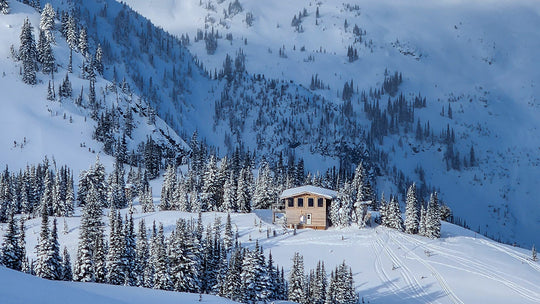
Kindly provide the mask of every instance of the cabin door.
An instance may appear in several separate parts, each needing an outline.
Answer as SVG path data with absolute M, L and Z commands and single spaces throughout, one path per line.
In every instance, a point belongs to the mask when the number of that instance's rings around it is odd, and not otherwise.
M 312 223 L 312 214 L 307 214 L 306 219 L 306 223 L 307 225 L 311 225 Z

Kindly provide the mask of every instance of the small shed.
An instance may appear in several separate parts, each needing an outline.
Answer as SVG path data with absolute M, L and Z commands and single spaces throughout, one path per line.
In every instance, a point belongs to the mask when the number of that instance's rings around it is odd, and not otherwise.
M 324 188 L 308 185 L 284 190 L 280 197 L 281 204 L 284 208 L 286 216 L 286 225 L 291 228 L 296 227 L 300 229 L 302 228 L 325 229 L 330 225 L 329 216 L 330 207 L 333 199 L 335 199 L 337 195 L 336 191 Z

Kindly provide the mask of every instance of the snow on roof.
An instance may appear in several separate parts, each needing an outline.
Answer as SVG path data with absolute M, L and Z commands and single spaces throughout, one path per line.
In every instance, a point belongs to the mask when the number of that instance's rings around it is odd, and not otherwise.
M 280 197 L 282 199 L 290 197 L 297 196 L 304 194 L 308 194 L 309 193 L 318 195 L 330 199 L 334 198 L 337 196 L 337 192 L 329 189 L 313 186 L 309 185 L 305 185 L 307 186 L 303 186 L 284 190 Z

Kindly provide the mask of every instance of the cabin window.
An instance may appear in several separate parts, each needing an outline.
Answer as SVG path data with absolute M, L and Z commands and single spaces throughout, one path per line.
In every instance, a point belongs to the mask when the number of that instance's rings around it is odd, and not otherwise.
M 292 198 L 288 198 L 287 201 L 288 207 L 294 207 L 294 200 Z
M 317 206 L 319 207 L 323 207 L 323 198 L 318 198 L 318 201 Z
M 304 199 L 302 198 L 298 198 L 297 201 L 297 207 L 303 207 L 304 205 Z
M 314 199 L 312 198 L 308 198 L 308 207 L 314 207 Z

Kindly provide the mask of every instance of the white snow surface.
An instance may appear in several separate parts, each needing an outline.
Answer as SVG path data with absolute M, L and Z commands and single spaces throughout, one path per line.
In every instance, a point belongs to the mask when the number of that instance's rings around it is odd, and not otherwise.
M 233 56 L 241 48 L 246 56 L 246 68 L 249 74 L 263 74 L 268 78 L 288 79 L 309 88 L 311 76 L 317 75 L 331 89 L 313 91 L 338 105 L 343 104 L 338 95 L 346 81 L 354 80 L 355 90 L 367 90 L 381 87 L 385 69 L 402 72 L 404 79 L 400 89 L 407 99 L 419 94 L 427 98 L 427 108 L 414 110 L 424 125 L 428 120 L 436 135 L 448 125 L 456 131 L 456 148 L 462 159 L 474 147 L 478 161 L 477 167 L 448 171 L 443 160 L 444 144 L 416 141 L 413 134 L 392 135 L 385 138 L 381 148 L 389 154 L 389 168 L 395 166 L 413 180 L 420 178 L 416 169 L 420 166 L 424 169 L 426 182 L 440 189 L 442 199 L 472 228 L 504 241 L 529 247 L 540 242 L 540 212 L 538 182 L 540 178 L 540 118 L 540 88 L 538 81 L 540 74 L 537 52 L 540 44 L 540 2 L 528 0 L 475 0 L 471 1 L 455 0 L 436 1 L 422 0 L 360 0 L 347 3 L 339 0 L 281 0 L 267 1 L 239 0 L 244 10 L 237 15 L 225 17 L 224 12 L 232 1 L 198 0 L 171 0 L 165 1 L 125 0 L 127 4 L 165 29 L 176 35 L 187 34 L 192 38 L 189 48 L 208 70 L 222 69 L 226 54 Z M 232 34 L 233 40 L 219 39 L 215 55 L 207 55 L 204 41 L 193 42 L 197 29 L 210 31 L 212 27 L 222 35 Z M 295 150 L 297 156 L 304 157 L 307 170 L 323 172 L 328 167 L 336 164 L 336 160 L 314 155 L 306 148 L 301 146 Z M 297 31 L 290 21 L 305 8 L 307 12 L 301 23 L 303 31 Z M 359 59 L 349 64 L 346 54 L 349 45 L 359 50 Z M 395 193 L 395 187 L 380 179 L 378 192 Z M 352 31 L 355 24 L 365 31 L 362 42 L 356 42 Z M 450 104 L 453 110 L 453 118 L 439 115 L 443 106 L 446 110 Z M 248 12 L 254 15 L 253 26 L 248 26 L 244 20 Z M 363 104 L 352 102 L 361 120 Z M 223 141 L 223 136 L 216 136 L 209 141 Z M 320 15 L 317 19 L 315 12 L 318 6 Z M 369 129 L 369 120 L 365 119 L 365 127 Z M 278 55 L 280 48 L 286 56 Z M 224 135 L 226 129 L 215 133 Z
M 283 191 L 280 197 L 281 199 L 285 198 L 304 194 L 308 194 L 310 193 L 319 195 L 329 199 L 334 198 L 337 196 L 337 192 L 332 190 L 320 187 L 310 185 L 307 185 L 303 186 L 287 189 Z
M 128 304 L 159 303 L 163 304 L 194 303 L 223 304 L 227 304 L 238 303 L 220 297 L 209 295 L 203 295 L 199 303 L 199 294 L 193 294 L 156 290 L 144 288 L 120 286 L 92 283 L 50 281 L 16 271 L 0 266 L 0 299 L 3 304 L 35 303 L 48 304 L 76 303 L 81 304 Z
M 271 252 L 276 264 L 284 267 L 286 275 L 292 265 L 293 252 L 303 254 L 306 272 L 315 268 L 319 260 L 324 261 L 328 273 L 344 261 L 352 268 L 356 290 L 368 303 L 540 303 L 540 264 L 529 259 L 531 251 L 500 244 L 457 226 L 444 222 L 442 226 L 442 238 L 434 240 L 414 235 L 410 235 L 382 227 L 364 228 L 353 227 L 342 229 L 331 228 L 323 231 L 310 229 L 298 230 L 295 236 L 291 230 L 271 224 L 271 210 L 257 210 L 250 214 L 231 214 L 233 229 L 238 230 L 241 243 L 245 246 L 253 248 L 257 239 L 267 255 Z M 21 291 L 28 283 L 36 285 L 36 295 L 43 289 L 69 287 L 65 299 L 72 293 L 87 292 L 118 300 L 125 295 L 135 303 L 144 303 L 150 296 L 150 290 L 89 284 L 69 283 L 53 283 L 0 269 L 0 295 L 8 294 L 8 298 L 17 296 L 15 290 Z M 174 229 L 178 218 L 197 219 L 197 214 L 173 211 L 146 213 L 139 213 L 140 207 L 135 203 L 135 225 L 143 218 L 149 232 L 154 221 L 163 223 L 166 236 Z M 59 228 L 59 240 L 61 247 L 67 246 L 73 261 L 75 259 L 80 220 L 79 209 L 75 217 L 65 219 L 67 224 L 67 234 L 63 233 L 64 218 L 58 218 Z M 27 253 L 31 259 L 35 259 L 35 247 L 40 230 L 40 218 L 35 218 L 26 222 Z M 221 217 L 221 224 L 225 225 L 226 213 L 202 213 L 204 226 L 214 223 L 216 217 Z M 152 291 L 170 301 L 175 298 L 171 293 Z M 278 236 L 266 238 L 267 229 L 275 230 Z M 108 225 L 108 219 L 105 215 L 102 220 Z M 7 225 L 3 224 L 1 228 L 5 231 Z M 140 302 L 136 300 L 140 293 Z

